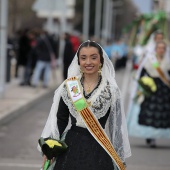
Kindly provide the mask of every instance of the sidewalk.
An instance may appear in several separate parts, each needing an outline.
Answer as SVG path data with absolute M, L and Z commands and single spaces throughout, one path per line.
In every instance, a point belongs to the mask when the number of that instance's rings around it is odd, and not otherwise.
M 61 70 L 57 69 L 56 72 L 56 82 L 52 81 L 52 77 L 50 83 L 49 88 L 43 88 L 40 86 L 36 88 L 35 88 L 28 86 L 19 86 L 20 80 L 16 79 L 13 79 L 10 83 L 6 85 L 5 94 L 4 98 L 2 99 L 0 99 L 0 124 L 4 124 L 18 115 L 24 112 L 28 109 L 33 106 L 45 97 L 49 95 L 54 93 L 55 89 L 60 85 L 62 81 Z

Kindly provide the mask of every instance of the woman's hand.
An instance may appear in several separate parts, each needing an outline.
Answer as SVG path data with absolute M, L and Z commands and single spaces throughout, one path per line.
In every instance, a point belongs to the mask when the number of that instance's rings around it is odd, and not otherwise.
M 44 170 L 44 166 L 47 159 L 48 158 L 44 155 L 43 154 L 43 159 L 42 170 Z
M 42 170 L 44 170 L 44 166 L 47 160 L 47 158 L 44 154 L 43 159 Z M 52 164 L 53 163 L 55 158 L 54 158 L 50 160 L 50 164 Z
M 52 164 L 54 161 L 55 159 L 54 156 L 52 160 L 51 158 L 50 164 Z

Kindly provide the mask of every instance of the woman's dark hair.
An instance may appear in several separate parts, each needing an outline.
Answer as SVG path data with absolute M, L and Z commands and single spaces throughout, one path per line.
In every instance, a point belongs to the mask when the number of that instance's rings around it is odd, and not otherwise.
M 79 59 L 79 55 L 80 51 L 83 47 L 93 47 L 97 48 L 100 56 L 100 61 L 103 67 L 103 65 L 104 61 L 102 48 L 95 42 L 93 41 L 87 41 L 83 43 L 79 48 L 77 52 L 78 60 L 78 64 L 80 65 Z

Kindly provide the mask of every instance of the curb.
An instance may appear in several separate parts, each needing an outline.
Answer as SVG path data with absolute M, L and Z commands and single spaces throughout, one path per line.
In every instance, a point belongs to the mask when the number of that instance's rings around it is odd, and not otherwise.
M 21 114 L 25 112 L 30 108 L 35 106 L 36 105 L 42 100 L 47 97 L 53 94 L 54 94 L 54 92 L 56 88 L 53 87 L 49 89 L 50 90 L 45 93 L 41 95 L 36 98 L 32 99 L 31 101 L 20 107 L 11 111 L 5 115 L 1 118 L 0 119 L 0 125 L 4 125 L 11 121 L 13 119 L 14 119 Z

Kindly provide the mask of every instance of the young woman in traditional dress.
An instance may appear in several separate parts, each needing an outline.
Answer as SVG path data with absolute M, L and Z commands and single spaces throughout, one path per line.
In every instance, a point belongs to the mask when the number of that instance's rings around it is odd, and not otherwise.
M 156 87 L 156 89 L 151 95 L 145 96 L 143 101 L 137 100 L 141 102 L 133 101 L 136 95 L 138 90 L 138 86 L 136 81 L 132 95 L 131 102 L 128 113 L 128 125 L 129 135 L 144 138 L 146 138 L 146 143 L 151 147 L 156 147 L 156 139 L 163 138 L 170 138 L 170 60 L 169 55 L 166 51 L 166 43 L 162 41 L 156 43 L 155 52 L 153 53 L 149 53 L 149 55 L 145 57 L 144 61 L 142 62 L 136 77 L 136 79 L 140 79 L 141 77 L 146 76 L 152 79 Z
M 66 133 L 65 141 L 68 146 L 68 148 L 66 152 L 58 156 L 56 162 L 54 169 L 57 170 L 102 170 L 106 169 L 108 170 L 125 169 L 125 158 L 131 156 L 131 152 L 128 137 L 125 118 L 121 102 L 120 91 L 115 80 L 115 72 L 112 64 L 107 55 L 99 44 L 91 41 L 87 41 L 81 44 L 68 70 L 68 77 L 55 92 L 54 99 L 49 117 L 41 136 L 44 138 L 51 137 L 59 140 Z M 46 158 L 44 155 L 44 161 Z

